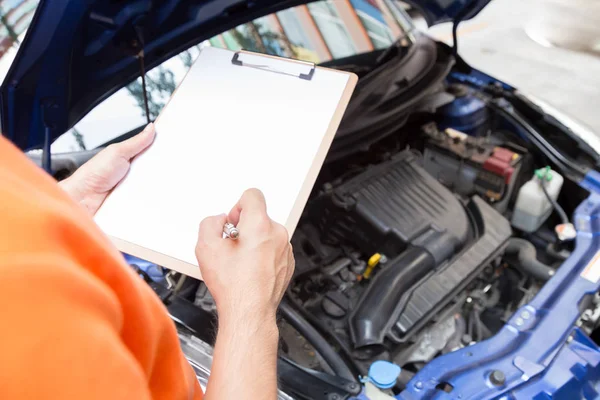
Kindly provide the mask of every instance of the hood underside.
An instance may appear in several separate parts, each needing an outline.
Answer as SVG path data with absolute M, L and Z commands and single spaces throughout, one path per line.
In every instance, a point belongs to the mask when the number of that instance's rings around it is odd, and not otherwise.
M 191 46 L 229 29 L 267 14 L 306 3 L 306 0 L 257 0 L 253 1 L 225 0 L 126 0 L 122 1 L 104 0 L 41 0 L 31 25 L 0 90 L 2 133 L 22 149 L 40 148 L 46 138 L 52 141 L 72 127 L 97 104 L 139 76 L 140 68 L 138 56 L 143 49 L 146 70 L 154 67 Z M 420 11 L 430 25 L 460 19 L 469 19 L 478 13 L 490 0 L 407 0 L 411 5 Z

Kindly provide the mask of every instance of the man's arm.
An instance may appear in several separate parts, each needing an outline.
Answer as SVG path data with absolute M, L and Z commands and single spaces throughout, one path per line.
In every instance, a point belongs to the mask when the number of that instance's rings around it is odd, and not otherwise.
M 212 400 L 231 398 L 242 399 L 277 399 L 277 366 L 278 331 L 274 317 L 263 318 L 257 315 L 241 315 L 237 312 L 219 319 L 219 329 L 215 348 L 213 365 L 205 399 Z
M 205 283 L 215 299 L 219 318 L 219 326 L 213 361 L 213 366 L 205 398 L 209 400 L 226 399 L 277 399 L 277 361 L 278 331 L 275 319 L 276 311 L 293 273 L 294 261 L 287 230 L 268 217 L 264 197 L 260 191 L 254 189 L 245 192 L 240 201 L 229 214 L 205 219 L 201 225 L 196 253 Z M 238 240 L 222 239 L 223 224 L 228 221 L 238 226 L 241 235 Z
M 228 215 L 207 218 L 201 224 L 196 252 L 204 279 L 216 302 L 219 316 L 219 327 L 211 377 L 208 384 L 207 395 L 209 400 L 234 398 L 275 399 L 277 391 L 276 363 L 277 359 L 278 331 L 275 322 L 275 316 L 278 305 L 293 273 L 294 261 L 287 230 L 268 217 L 264 197 L 259 190 L 248 190 Z M 125 176 L 133 158 L 150 146 L 154 138 L 154 129 L 151 123 L 142 133 L 128 140 L 105 149 L 83 166 L 71 177 L 61 183 L 62 188 L 93 215 L 98 209 L 108 194 Z M 228 221 L 237 225 L 241 232 L 240 240 L 223 240 L 222 235 L 223 224 Z

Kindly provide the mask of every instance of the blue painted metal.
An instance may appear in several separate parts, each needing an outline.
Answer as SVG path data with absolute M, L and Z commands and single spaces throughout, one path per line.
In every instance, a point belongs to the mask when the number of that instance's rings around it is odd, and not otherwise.
M 158 282 L 164 282 L 165 278 L 162 271 L 159 266 L 155 264 L 128 254 L 122 253 L 126 261 L 130 265 L 134 265 L 146 273 L 153 281 Z
M 452 21 L 462 13 L 465 12 L 460 21 L 464 21 L 472 18 L 480 12 L 491 0 L 407 0 L 406 2 L 413 6 L 414 8 L 419 10 L 429 26 Z
M 485 341 L 437 358 L 425 366 L 409 383 L 406 389 L 396 397 L 401 400 L 430 399 L 595 399 L 600 392 L 600 349 L 580 331 L 573 327 L 580 314 L 580 305 L 600 289 L 600 282 L 593 282 L 582 277 L 582 272 L 600 251 L 600 173 L 591 170 L 579 184 L 590 192 L 590 196 L 575 210 L 574 221 L 578 233 L 575 250 L 531 302 L 516 312 L 502 329 L 493 337 Z M 490 373 L 495 370 L 503 371 L 507 381 L 502 386 L 494 386 L 489 380 Z M 449 393 L 438 390 L 436 386 L 443 382 L 449 383 L 454 389 Z M 600 268 L 600 262 L 595 267 Z
M 503 89 L 510 90 L 514 90 L 513 87 L 486 74 L 476 69 L 472 69 L 469 74 L 462 73 L 458 72 L 453 72 L 449 75 L 448 80 L 451 83 L 463 83 L 472 85 L 479 88 L 484 88 L 491 84 L 500 85 Z
M 243 23 L 279 10 L 310 2 L 305 0 L 142 0 L 41 0 L 30 27 L 15 59 L 0 89 L 2 133 L 22 149 L 39 148 L 43 145 L 44 133 L 46 126 L 53 140 L 73 126 L 94 107 L 109 96 L 139 76 L 137 27 L 143 38 L 146 69 L 154 67 L 189 47 Z M 405 0 L 422 11 L 429 24 L 447 22 L 462 13 L 467 20 L 477 14 L 491 0 Z
M 452 128 L 470 135 L 477 136 L 485 134 L 487 131 L 486 124 L 489 119 L 488 111 L 485 103 L 481 100 L 471 94 L 467 94 L 466 96 L 458 97 L 452 102 L 438 109 L 437 112 L 440 118 L 440 129 Z

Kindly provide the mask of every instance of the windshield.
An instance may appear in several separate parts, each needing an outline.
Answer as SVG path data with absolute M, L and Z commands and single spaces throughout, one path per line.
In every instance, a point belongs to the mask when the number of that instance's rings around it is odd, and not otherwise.
M 243 49 L 255 52 L 287 57 L 317 63 L 321 63 L 359 54 L 387 48 L 400 38 L 404 37 L 414 29 L 409 16 L 392 0 L 323 0 L 291 8 L 259 18 L 213 37 L 186 50 L 146 73 L 146 85 L 151 120 L 155 119 L 195 59 L 203 46 L 214 46 L 237 51 Z M 53 153 L 76 151 L 95 148 L 121 135 L 144 125 L 146 120 L 142 82 L 139 78 L 114 94 L 95 108 L 72 129 L 57 139 L 52 146 Z M 3 29 L 0 33 L 0 77 L 4 78 L 37 5 L 38 0 L 0 0 L 0 22 Z

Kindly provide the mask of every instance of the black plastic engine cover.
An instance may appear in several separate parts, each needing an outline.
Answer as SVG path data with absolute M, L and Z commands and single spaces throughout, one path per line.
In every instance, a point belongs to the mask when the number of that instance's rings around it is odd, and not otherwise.
M 384 253 L 388 258 L 394 257 L 404 251 L 410 243 L 421 245 L 423 240 L 427 240 L 427 236 L 436 233 L 443 233 L 446 239 L 443 244 L 458 251 L 466 241 L 469 231 L 469 221 L 464 207 L 451 191 L 438 182 L 420 166 L 420 157 L 409 151 L 404 151 L 388 162 L 371 167 L 361 174 L 333 189 L 331 193 L 322 198 L 321 207 L 314 208 L 319 214 L 320 228 L 326 241 L 343 244 L 351 243 L 367 256 L 376 252 Z M 437 253 L 447 253 L 433 248 L 427 248 L 435 259 Z
M 449 303 L 502 249 L 512 232 L 508 220 L 478 196 L 462 201 L 421 167 L 419 155 L 406 150 L 389 161 L 372 167 L 319 197 L 316 206 L 311 207 L 312 221 L 318 223 L 322 241 L 339 248 L 349 245 L 358 249 L 365 258 L 376 252 L 385 254 L 389 260 L 383 269 L 377 269 L 370 281 L 363 281 L 356 289 L 359 298 L 350 301 L 349 315 L 333 324 L 343 324 L 348 331 L 346 338 L 356 350 L 388 341 L 399 343 L 407 341 Z
M 508 220 L 481 198 L 474 196 L 467 207 L 472 221 L 473 241 L 447 263 L 443 264 L 432 274 L 403 294 L 402 298 L 393 314 L 397 318 L 386 333 L 387 337 L 394 342 L 404 342 L 427 323 L 438 312 L 474 279 L 484 266 L 488 265 L 492 259 L 502 252 L 508 240 L 512 235 L 512 230 Z

